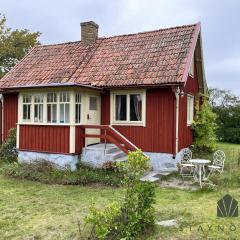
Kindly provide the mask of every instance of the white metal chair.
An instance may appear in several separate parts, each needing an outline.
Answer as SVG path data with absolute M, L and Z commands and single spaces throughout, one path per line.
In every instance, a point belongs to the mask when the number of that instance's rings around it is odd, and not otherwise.
M 195 177 L 195 166 L 193 164 L 189 162 L 192 158 L 192 153 L 190 149 L 188 148 L 184 148 L 183 150 L 182 148 L 181 156 L 180 169 L 180 173 L 182 177 L 182 178 L 189 177 Z
M 225 154 L 222 150 L 218 150 L 214 152 L 213 157 L 213 161 L 212 165 L 210 165 L 208 166 L 209 172 L 209 177 L 212 173 L 217 172 L 221 174 L 223 172 L 224 168 L 224 163 L 226 158 Z

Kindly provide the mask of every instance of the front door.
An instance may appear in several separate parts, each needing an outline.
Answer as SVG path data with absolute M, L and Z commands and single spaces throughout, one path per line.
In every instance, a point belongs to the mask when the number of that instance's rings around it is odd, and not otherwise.
M 98 96 L 92 95 L 94 96 L 89 95 L 87 101 L 87 125 L 100 125 L 101 119 L 100 121 L 101 115 L 101 111 L 100 106 L 101 108 L 100 101 L 100 96 Z M 85 140 L 86 146 L 88 145 L 95 144 L 100 142 L 100 139 L 98 138 L 86 138 L 86 142 Z M 86 134 L 96 134 L 100 135 L 100 130 L 98 129 L 87 129 L 86 132 Z

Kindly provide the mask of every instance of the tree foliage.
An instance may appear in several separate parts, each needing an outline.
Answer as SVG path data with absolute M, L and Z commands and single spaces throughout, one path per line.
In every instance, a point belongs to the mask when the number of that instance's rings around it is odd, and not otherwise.
M 216 147 L 216 131 L 217 127 L 216 120 L 217 116 L 216 115 L 212 110 L 211 106 L 206 98 L 204 98 L 203 103 L 201 107 L 197 112 L 192 126 L 194 130 L 194 146 L 196 150 L 205 151 L 213 151 Z
M 214 114 L 215 112 L 217 116 L 217 123 L 218 127 L 217 132 L 217 136 L 218 140 L 223 141 L 236 143 L 240 143 L 240 98 L 229 91 L 228 91 L 215 88 L 214 89 L 210 89 L 210 95 L 211 103 L 213 110 Z
M 1 146 L 0 151 L 0 163 L 5 162 L 16 162 L 17 160 L 16 140 L 16 128 L 13 128 L 9 130 L 7 139 L 6 140 Z
M 39 44 L 38 38 L 41 34 L 38 32 L 32 32 L 34 33 L 28 32 L 30 31 L 26 29 L 20 30 L 19 29 L 13 30 L 10 28 L 6 27 L 6 18 L 4 15 L 0 14 L 0 78 L 6 73 L 21 59 L 28 53 L 30 49 Z

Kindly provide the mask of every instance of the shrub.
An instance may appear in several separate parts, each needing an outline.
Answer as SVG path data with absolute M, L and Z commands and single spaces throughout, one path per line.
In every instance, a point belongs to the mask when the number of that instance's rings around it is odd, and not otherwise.
M 107 239 L 108 236 L 118 229 L 116 218 L 120 215 L 120 207 L 118 203 L 114 202 L 105 208 L 104 211 L 99 211 L 93 206 L 90 207 L 90 214 L 85 218 L 85 222 L 88 223 L 92 224 L 94 227 L 93 231 L 91 233 L 90 239 L 97 239 L 95 238 L 102 240 Z
M 197 112 L 192 126 L 194 130 L 194 146 L 195 150 L 200 151 L 207 151 L 211 152 L 215 150 L 216 148 L 216 131 L 217 127 L 216 122 L 216 115 L 212 110 L 207 100 L 205 98 L 204 100 L 200 110 L 197 110 Z
M 8 176 L 20 179 L 25 179 L 50 184 L 76 185 L 84 185 L 96 183 L 102 184 L 104 185 L 119 186 L 121 182 L 122 177 L 121 173 L 114 172 L 109 170 L 105 170 L 95 169 L 83 165 L 79 165 L 78 170 L 72 171 L 69 169 L 62 169 L 58 167 L 54 164 L 50 162 L 43 159 L 40 159 L 36 161 L 31 163 L 13 163 L 2 166 L 2 173 L 6 176 Z
M 16 162 L 17 160 L 16 140 L 16 128 L 13 128 L 9 130 L 7 139 L 6 140 L 2 145 L 0 149 L 0 161 L 3 162 Z
M 104 239 L 134 239 L 140 235 L 145 233 L 154 226 L 155 218 L 155 210 L 153 206 L 155 202 L 155 184 L 148 182 L 141 182 L 140 179 L 145 171 L 149 169 L 150 167 L 148 158 L 144 156 L 140 150 L 130 153 L 128 157 L 128 162 L 119 164 L 119 169 L 124 175 L 123 185 L 126 190 L 124 199 L 113 207 L 111 205 L 102 211 L 98 211 L 96 208 L 92 207 L 89 215 L 85 220 L 87 224 L 92 224 L 92 234 L 91 238 Z

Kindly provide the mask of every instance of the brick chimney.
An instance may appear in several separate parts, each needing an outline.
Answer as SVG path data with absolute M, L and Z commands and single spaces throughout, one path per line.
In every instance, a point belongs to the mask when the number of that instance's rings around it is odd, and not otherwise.
M 95 22 L 91 21 L 87 22 L 83 22 L 79 25 L 81 25 L 81 42 L 84 44 L 91 44 L 95 42 L 97 40 L 98 36 L 98 27 L 99 27 Z

